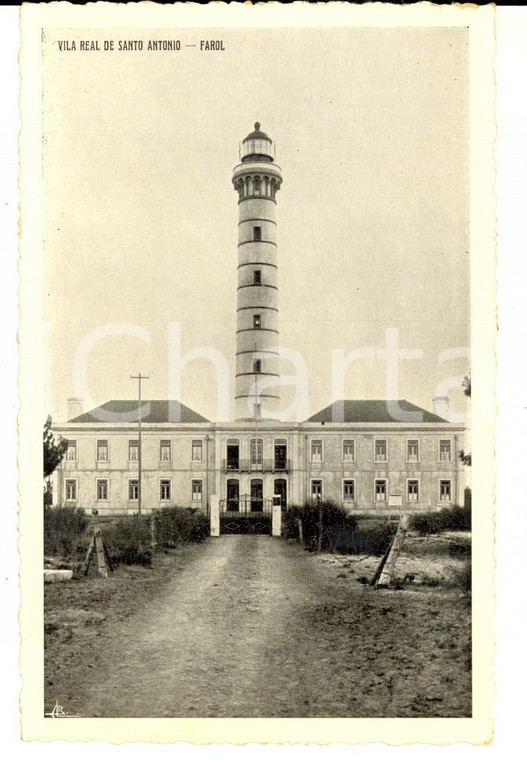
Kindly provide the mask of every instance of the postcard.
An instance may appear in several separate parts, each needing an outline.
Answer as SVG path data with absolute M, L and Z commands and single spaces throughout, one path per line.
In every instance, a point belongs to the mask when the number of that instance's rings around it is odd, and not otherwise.
M 486 743 L 492 740 L 494 562 L 493 558 L 495 369 L 494 9 L 489 7 L 319 4 L 59 4 L 22 6 L 20 180 L 20 495 L 22 739 L 227 743 Z

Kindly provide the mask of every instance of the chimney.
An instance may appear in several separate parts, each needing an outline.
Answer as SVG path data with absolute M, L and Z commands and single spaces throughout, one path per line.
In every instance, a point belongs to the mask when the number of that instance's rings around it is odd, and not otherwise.
M 68 408 L 67 417 L 68 421 L 70 421 L 83 413 L 83 399 L 76 397 L 71 397 L 67 399 Z
M 438 396 L 433 398 L 434 413 L 449 422 L 449 400 L 448 396 Z

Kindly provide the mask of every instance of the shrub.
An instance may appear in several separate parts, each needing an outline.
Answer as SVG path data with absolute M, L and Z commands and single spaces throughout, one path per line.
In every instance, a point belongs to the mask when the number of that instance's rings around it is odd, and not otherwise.
M 412 518 L 411 527 L 416 530 L 422 535 L 427 535 L 440 533 L 449 530 L 471 530 L 471 507 L 468 505 L 463 507 L 457 506 L 449 508 L 445 508 L 437 512 L 432 512 L 416 515 Z
M 472 587 L 471 565 L 471 561 L 467 561 L 459 568 L 451 571 L 450 576 L 450 583 L 448 584 L 456 588 L 460 589 L 468 595 L 470 595 Z
M 343 508 L 330 501 L 307 503 L 300 507 L 291 507 L 286 511 L 285 528 L 285 537 L 298 537 L 298 519 L 301 520 L 304 545 L 312 551 L 317 550 L 319 539 L 320 517 L 320 510 L 322 510 L 322 549 L 326 551 L 336 551 L 347 542 L 349 535 L 355 532 L 357 523 L 356 518 L 347 514 Z
M 359 528 L 349 535 L 345 544 L 337 547 L 338 551 L 351 554 L 360 554 L 374 556 L 380 556 L 384 554 L 388 548 L 394 536 L 398 526 L 392 522 L 378 526 L 365 528 Z
M 83 509 L 73 506 L 57 506 L 46 509 L 44 513 L 44 554 L 58 556 L 66 558 L 76 558 L 83 553 L 86 540 L 86 530 L 88 521 Z
M 156 542 L 159 546 L 172 547 L 182 542 L 200 542 L 206 539 L 210 533 L 209 519 L 200 511 L 186 508 L 174 507 L 167 507 L 155 511 L 154 516 Z
M 386 551 L 396 531 L 397 525 L 392 523 L 369 527 L 361 528 L 360 523 L 355 516 L 349 514 L 341 507 L 329 501 L 320 504 L 322 511 L 322 549 L 326 551 L 333 551 L 350 554 L 381 555 Z M 319 523 L 320 517 L 318 503 L 307 503 L 303 507 L 293 506 L 286 511 L 284 521 L 284 534 L 286 538 L 299 538 L 298 520 L 301 520 L 304 546 L 313 552 L 318 548 Z
M 150 548 L 151 538 L 149 516 L 130 515 L 121 518 L 114 522 L 103 525 L 101 529 L 103 542 L 112 565 L 123 564 L 129 565 L 136 564 L 150 566 L 152 559 L 152 552 Z

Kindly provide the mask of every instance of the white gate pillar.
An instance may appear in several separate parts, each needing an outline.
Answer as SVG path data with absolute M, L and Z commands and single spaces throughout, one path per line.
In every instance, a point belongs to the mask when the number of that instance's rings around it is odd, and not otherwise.
M 220 511 L 219 496 L 213 493 L 210 498 L 210 535 L 214 537 L 220 537 Z
M 277 537 L 281 537 L 282 529 L 282 518 L 281 497 L 276 495 L 273 499 L 272 512 L 272 536 Z

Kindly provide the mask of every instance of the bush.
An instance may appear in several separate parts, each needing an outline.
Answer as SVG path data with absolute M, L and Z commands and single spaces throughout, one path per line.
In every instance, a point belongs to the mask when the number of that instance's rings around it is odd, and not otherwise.
M 322 509 L 322 549 L 326 551 L 335 551 L 347 543 L 350 534 L 355 532 L 357 523 L 356 518 L 347 514 L 343 508 L 330 501 L 307 503 L 300 507 L 291 507 L 286 511 L 285 528 L 284 533 L 286 538 L 293 538 L 298 536 L 298 520 L 301 520 L 304 545 L 311 551 L 317 550 L 319 541 L 320 511 Z
M 145 566 L 150 566 L 152 559 L 152 552 L 150 548 L 151 538 L 149 516 L 130 515 L 121 517 L 117 521 L 101 525 L 102 539 L 109 558 L 112 565 L 124 564 L 128 565 L 137 564 Z
M 346 541 L 345 545 L 336 547 L 338 551 L 351 554 L 359 554 L 373 556 L 379 556 L 384 555 L 394 537 L 397 527 L 393 522 L 375 527 L 361 528 L 350 534 Z
M 167 507 L 155 511 L 154 517 L 156 544 L 163 547 L 173 547 L 182 542 L 203 542 L 210 534 L 209 520 L 203 512 L 187 508 L 173 507 Z
M 471 565 L 471 561 L 467 561 L 458 569 L 452 570 L 450 576 L 450 583 L 447 585 L 460 589 L 468 595 L 470 595 L 472 587 Z
M 471 507 L 468 505 L 463 507 L 457 506 L 449 508 L 445 508 L 437 512 L 432 512 L 416 515 L 412 518 L 411 527 L 416 530 L 422 535 L 437 534 L 449 530 L 471 530 Z
M 320 504 L 322 508 L 322 549 L 326 551 L 333 551 L 350 554 L 361 554 L 377 556 L 384 554 L 395 534 L 397 526 L 392 523 L 371 527 L 361 528 L 360 523 L 355 516 L 349 514 L 341 507 L 331 502 L 324 502 Z M 293 506 L 286 511 L 284 518 L 284 537 L 290 539 L 299 538 L 299 531 L 298 522 L 301 521 L 304 545 L 311 551 L 318 549 L 319 519 L 319 503 L 307 503 L 303 507 Z
M 83 509 L 72 506 L 58 506 L 49 508 L 44 511 L 44 554 L 63 557 L 68 559 L 77 558 L 83 554 L 86 541 L 86 532 L 88 521 Z

